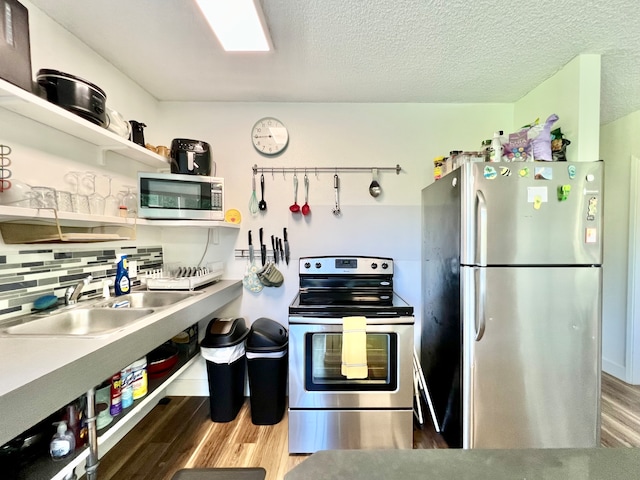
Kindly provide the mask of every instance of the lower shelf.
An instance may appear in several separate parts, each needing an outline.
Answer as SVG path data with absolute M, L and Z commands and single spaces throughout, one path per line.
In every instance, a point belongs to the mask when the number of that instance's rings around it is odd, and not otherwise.
M 148 383 L 148 393 L 142 398 L 134 401 L 133 405 L 123 410 L 121 414 L 115 417 L 109 425 L 98 431 L 98 451 L 100 458 L 134 426 L 147 412 L 153 408 L 164 394 L 166 387 L 176 379 L 192 364 L 196 361 L 200 351 L 197 349 L 190 354 L 185 351 L 179 353 L 179 359 L 174 367 L 159 378 L 149 378 Z M 89 454 L 88 446 L 84 446 L 75 452 L 73 456 L 63 460 L 54 462 L 49 456 L 42 456 L 20 470 L 17 480 L 62 480 L 71 474 L 76 467 L 83 465 Z

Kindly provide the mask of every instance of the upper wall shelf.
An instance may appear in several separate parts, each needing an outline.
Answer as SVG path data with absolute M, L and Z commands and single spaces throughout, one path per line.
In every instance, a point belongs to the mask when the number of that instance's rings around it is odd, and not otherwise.
M 99 147 L 99 162 L 104 163 L 103 153 L 107 151 L 112 151 L 143 164 L 157 169 L 168 168 L 168 163 L 167 159 L 106 129 L 93 124 L 70 112 L 6 81 L 0 79 L 0 107 L 50 127 Z

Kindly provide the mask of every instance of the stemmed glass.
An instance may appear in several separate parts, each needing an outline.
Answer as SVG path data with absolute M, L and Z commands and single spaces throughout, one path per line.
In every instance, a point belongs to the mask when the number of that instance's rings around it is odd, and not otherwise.
M 96 188 L 96 174 L 92 172 L 86 172 L 83 178 L 83 184 L 88 188 L 86 189 L 90 192 L 88 196 L 90 213 L 94 215 L 104 215 L 105 207 L 105 198 L 101 194 L 97 193 Z
M 127 210 L 127 217 L 137 217 L 137 208 L 138 204 L 134 186 L 128 186 L 124 185 L 123 188 L 127 189 L 122 201 Z
M 64 175 L 64 180 L 72 186 L 71 191 L 72 195 L 73 211 L 77 213 L 88 214 L 90 213 L 88 197 L 80 193 L 80 178 L 81 172 L 71 171 Z
M 119 212 L 120 201 L 117 197 L 112 194 L 112 177 L 108 175 L 104 175 L 102 176 L 108 179 L 108 195 L 104 199 L 105 204 L 104 209 L 105 215 L 112 216 L 118 216 Z

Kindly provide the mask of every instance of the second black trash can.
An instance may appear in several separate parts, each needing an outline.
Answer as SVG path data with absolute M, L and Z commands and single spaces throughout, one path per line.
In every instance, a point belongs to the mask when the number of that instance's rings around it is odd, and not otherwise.
M 235 419 L 244 402 L 244 395 L 246 364 L 246 357 L 244 343 L 249 331 L 243 318 L 215 318 L 209 322 L 204 338 L 201 343 L 201 354 L 206 359 L 209 387 L 211 420 L 215 422 L 229 422 Z
M 246 352 L 250 393 L 250 402 L 252 423 L 256 425 L 273 425 L 279 423 L 283 417 L 286 405 L 286 393 L 288 366 L 288 334 L 286 329 L 276 321 L 266 318 L 259 318 L 253 322 L 248 336 L 246 340 Z

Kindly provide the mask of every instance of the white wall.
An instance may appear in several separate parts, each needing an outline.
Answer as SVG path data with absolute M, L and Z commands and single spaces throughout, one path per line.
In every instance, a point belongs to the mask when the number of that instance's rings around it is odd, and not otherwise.
M 514 114 L 514 124 L 516 128 L 531 123 L 538 117 L 542 124 L 551 113 L 556 113 L 559 119 L 551 129 L 559 127 L 572 144 L 567 149 L 567 161 L 597 161 L 599 157 L 600 81 L 600 55 L 590 54 L 576 57 L 555 74 L 515 103 Z
M 636 134 L 640 129 L 640 110 L 618 120 L 602 126 L 600 139 L 601 155 L 605 162 L 605 189 L 606 193 L 604 225 L 606 236 L 604 247 L 603 334 L 603 369 L 609 373 L 630 383 L 640 384 L 640 365 L 637 350 L 633 347 L 639 343 L 634 338 L 638 326 L 633 324 L 639 320 L 633 316 L 634 312 L 628 305 L 635 301 L 634 292 L 628 282 L 632 267 L 629 252 L 635 250 L 639 245 L 629 245 L 630 236 L 638 226 L 638 219 L 630 216 L 630 197 L 634 190 L 638 195 L 638 185 L 630 183 L 636 180 L 632 176 L 632 155 L 640 159 L 640 137 Z
M 252 230 L 256 244 L 259 227 L 263 227 L 267 239 L 271 235 L 282 236 L 283 226 L 288 228 L 293 263 L 288 266 L 280 266 L 285 278 L 285 286 L 255 294 L 245 291 L 241 312 L 250 322 L 264 315 L 286 324 L 288 307 L 298 289 L 297 258 L 310 255 L 355 254 L 390 256 L 396 260 L 397 270 L 395 278 L 397 292 L 420 311 L 420 191 L 432 178 L 432 158 L 454 149 L 477 149 L 481 141 L 500 125 L 509 125 L 513 113 L 510 105 L 332 104 L 160 103 L 160 113 L 165 139 L 182 136 L 206 141 L 211 144 L 218 175 L 225 178 L 227 189 L 225 197 L 226 207 L 239 209 L 243 217 L 240 232 L 222 232 L 220 241 L 239 249 L 247 249 L 247 231 Z M 280 157 L 264 158 L 254 150 L 250 138 L 251 127 L 260 118 L 268 115 L 278 117 L 290 130 L 290 145 Z M 402 168 L 400 175 L 385 171 L 379 176 L 384 194 L 374 199 L 368 194 L 371 173 L 341 173 L 340 193 L 342 216 L 337 218 L 331 213 L 333 206 L 333 173 L 314 174 L 313 167 L 393 167 L 398 163 Z M 303 203 L 303 174 L 306 167 L 310 181 L 309 203 L 313 214 L 307 217 L 292 214 L 288 208 L 293 202 L 293 175 L 272 174 L 268 167 L 298 167 L 299 189 L 298 203 Z M 253 218 L 247 209 L 251 193 L 252 167 L 264 168 L 266 211 Z M 235 259 L 231 250 L 225 259 L 229 277 L 242 278 L 247 261 Z M 192 249 L 195 258 L 203 249 Z M 180 254 L 189 255 L 185 248 Z
M 422 188 L 432 181 L 433 157 L 447 154 L 451 149 L 477 150 L 482 139 L 489 137 L 493 131 L 512 124 L 513 105 L 336 104 L 161 103 L 160 108 L 165 139 L 183 136 L 206 141 L 212 145 L 218 175 L 225 178 L 227 189 L 225 197 L 226 207 L 238 209 L 242 215 L 241 231 L 221 232 L 220 243 L 229 247 L 225 260 L 229 278 L 241 278 L 248 261 L 234 258 L 233 249 L 247 249 L 247 231 L 252 230 L 255 245 L 259 228 L 263 227 L 267 239 L 271 235 L 282 236 L 282 227 L 288 228 L 293 263 L 279 267 L 286 278 L 281 288 L 264 288 L 258 295 L 245 290 L 239 306 L 240 315 L 251 322 L 260 317 L 268 317 L 288 326 L 288 307 L 298 291 L 297 259 L 302 256 L 342 254 L 391 256 L 396 262 L 395 291 L 414 307 L 418 327 L 421 313 L 420 260 L 420 193 Z M 289 128 L 290 142 L 285 152 L 277 158 L 266 158 L 258 154 L 251 144 L 250 131 L 254 123 L 263 116 L 275 116 Z M 400 175 L 385 171 L 379 176 L 383 194 L 374 200 L 367 191 L 372 176 L 369 172 L 340 174 L 342 217 L 336 218 L 331 213 L 334 201 L 332 173 L 313 174 L 313 167 L 370 166 L 396 166 L 403 167 Z M 299 167 L 299 187 L 298 204 L 303 203 L 303 174 L 306 166 L 310 180 L 309 204 L 312 212 L 310 216 L 293 215 L 288 208 L 293 202 L 293 175 L 271 174 L 268 167 Z M 252 217 L 247 209 L 251 193 L 252 167 L 264 168 L 266 213 Z M 175 252 L 183 259 L 190 255 L 194 262 L 201 253 L 203 248 L 181 248 L 177 237 L 165 252 Z M 185 377 L 180 392 L 195 394 L 193 378 L 207 378 L 201 364 Z M 200 393 L 207 394 L 202 385 Z
M 20 0 L 29 9 L 30 40 L 33 77 L 35 79 L 38 70 L 42 68 L 54 69 L 78 76 L 99 86 L 107 94 L 107 105 L 123 114 L 127 120 L 147 121 L 151 129 L 154 125 L 153 121 L 156 117 L 156 100 L 138 85 L 91 49 L 32 5 L 28 0 Z

